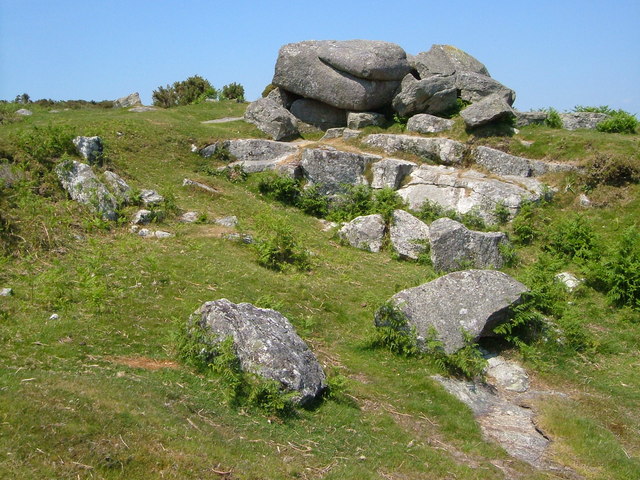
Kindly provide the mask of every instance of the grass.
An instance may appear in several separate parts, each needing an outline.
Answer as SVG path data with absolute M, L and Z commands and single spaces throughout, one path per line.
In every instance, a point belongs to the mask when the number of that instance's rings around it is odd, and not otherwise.
M 8 215 L 19 236 L 11 250 L 18 254 L 0 257 L 0 287 L 11 286 L 16 295 L 0 299 L 0 476 L 16 478 L 219 478 L 240 479 L 341 478 L 444 478 L 480 479 L 513 478 L 558 478 L 558 473 L 538 471 L 507 456 L 501 448 L 484 440 L 469 410 L 428 377 L 442 371 L 429 359 L 404 358 L 365 346 L 373 331 L 373 313 L 391 294 L 437 277 L 430 267 L 394 260 L 389 253 L 373 254 L 342 246 L 314 218 L 255 193 L 254 179 L 235 184 L 199 173 L 200 159 L 189 151 L 192 143 L 202 146 L 221 138 L 264 137 L 253 126 L 240 122 L 202 125 L 201 121 L 242 114 L 243 104 L 219 102 L 137 114 L 119 110 L 81 109 L 52 114 L 34 107 L 34 115 L 0 126 L 0 155 L 29 171 L 30 159 L 19 149 L 15 138 L 35 127 L 65 126 L 78 135 L 100 135 L 104 139 L 107 164 L 135 187 L 173 193 L 180 209 L 204 212 L 209 219 L 236 214 L 240 231 L 256 234 L 265 215 L 283 219 L 311 253 L 311 270 L 280 273 L 259 266 L 252 248 L 220 238 L 221 229 L 208 224 L 179 224 L 172 216 L 156 227 L 176 234 L 167 240 L 143 239 L 129 233 L 127 225 L 113 225 L 107 230 L 93 226 L 89 212 L 67 200 L 56 184 L 51 182 L 48 196 L 40 195 L 38 179 L 8 190 Z M 587 286 L 568 298 L 599 347 L 591 353 L 562 353 L 539 346 L 530 357 L 510 349 L 509 354 L 524 361 L 536 386 L 568 393 L 568 397 L 538 399 L 543 429 L 553 437 L 552 458 L 589 478 L 633 478 L 640 475 L 640 421 L 637 416 L 640 388 L 637 373 L 640 326 L 637 312 L 610 306 L 604 294 Z M 244 302 L 277 304 L 328 369 L 346 377 L 346 393 L 284 419 L 226 405 L 220 381 L 176 363 L 172 334 L 202 302 L 221 298 Z M 583 132 L 563 132 L 540 127 L 529 127 L 513 138 L 483 137 L 480 141 L 533 157 L 572 161 L 595 153 L 630 152 L 639 145 L 636 136 Z M 609 194 L 606 206 L 583 211 L 584 217 L 603 245 L 615 241 L 640 212 L 638 184 L 619 187 L 597 186 L 589 196 Z M 518 247 L 521 263 L 505 271 L 520 279 L 540 255 L 547 233 L 575 214 L 577 185 L 534 213 L 533 224 L 539 235 L 530 245 Z M 215 195 L 181 186 L 184 177 L 209 183 L 222 193 Z M 580 272 L 581 265 L 565 259 L 559 268 Z M 518 150 L 521 138 L 535 140 L 530 150 Z M 136 208 L 130 207 L 123 212 L 127 218 Z

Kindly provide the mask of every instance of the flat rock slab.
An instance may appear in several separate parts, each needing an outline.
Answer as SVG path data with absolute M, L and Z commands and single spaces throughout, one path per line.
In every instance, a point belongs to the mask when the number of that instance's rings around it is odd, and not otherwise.
M 210 120 L 200 122 L 203 124 L 212 124 L 227 123 L 231 122 L 244 120 L 244 118 L 242 117 L 226 117 L 222 118 Z
M 446 138 L 428 138 L 417 136 L 397 134 L 372 134 L 365 138 L 364 143 L 371 146 L 380 148 L 388 153 L 402 152 L 411 153 L 423 158 L 429 160 L 442 164 L 458 164 L 462 163 L 464 154 L 466 150 L 465 145 L 460 142 Z
M 398 189 L 404 180 L 418 165 L 413 162 L 399 159 L 386 158 L 373 164 L 371 169 L 372 177 L 371 187 L 377 189 L 381 189 L 386 187 L 394 190 Z
M 222 299 L 205 303 L 190 316 L 190 323 L 201 328 L 217 337 L 215 341 L 222 341 L 228 337 L 232 337 L 236 354 L 244 371 L 248 371 L 268 379 L 275 380 L 288 390 L 296 392 L 296 401 L 300 404 L 309 403 L 324 391 L 327 386 L 325 375 L 314 354 L 297 334 L 288 319 L 275 310 L 258 308 L 248 303 L 235 304 L 226 299 Z
M 500 179 L 493 178 L 473 170 L 462 170 L 444 166 L 422 165 L 412 172 L 409 183 L 397 191 L 400 196 L 406 202 L 412 210 L 418 210 L 425 202 L 430 201 L 435 203 L 446 209 L 452 209 L 458 213 L 463 214 L 475 211 L 485 222 L 493 224 L 497 222 L 495 211 L 497 205 L 502 204 L 509 210 L 511 218 L 516 215 L 523 201 L 537 201 L 545 195 L 547 191 L 542 183 L 532 178 L 516 177 L 504 177 Z
M 501 175 L 510 175 L 528 177 L 543 175 L 550 172 L 571 171 L 576 171 L 577 167 L 573 165 L 529 159 L 509 154 L 489 147 L 479 146 L 474 150 L 473 157 L 477 164 L 481 165 L 493 173 Z
M 534 421 L 534 412 L 530 409 L 521 407 L 499 396 L 485 384 L 465 381 L 437 376 L 431 377 L 439 382 L 448 392 L 457 398 L 471 409 L 485 436 L 501 445 L 510 455 L 539 468 L 545 465 L 544 456 L 550 441 L 537 427 Z
M 510 308 L 521 301 L 522 294 L 528 291 L 528 288 L 505 273 L 491 270 L 466 270 L 445 275 L 437 279 L 419 286 L 400 291 L 389 300 L 406 315 L 408 325 L 415 329 L 419 343 L 425 342 L 434 330 L 437 339 L 442 342 L 444 351 L 449 354 L 454 352 L 465 346 L 465 332 L 475 341 L 484 336 L 493 336 L 493 329 L 508 319 Z M 381 319 L 376 316 L 376 324 L 380 326 Z

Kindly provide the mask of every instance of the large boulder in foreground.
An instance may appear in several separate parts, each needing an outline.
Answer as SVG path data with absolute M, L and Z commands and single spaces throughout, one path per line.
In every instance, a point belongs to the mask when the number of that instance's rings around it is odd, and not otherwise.
M 419 286 L 401 291 L 389 299 L 406 315 L 409 328 L 415 328 L 419 343 L 424 342 L 434 330 L 437 339 L 442 342 L 444 351 L 448 354 L 453 353 L 465 346 L 465 331 L 474 342 L 485 336 L 492 336 L 494 328 L 508 319 L 510 308 L 520 302 L 523 294 L 527 291 L 526 287 L 505 273 L 491 270 L 467 270 L 449 274 Z M 381 326 L 384 319 L 376 315 L 376 325 Z
M 258 308 L 248 303 L 235 304 L 226 299 L 207 302 L 192 314 L 190 321 L 221 341 L 229 337 L 233 338 L 234 349 L 243 370 L 279 382 L 285 389 L 297 392 L 295 399 L 299 404 L 306 404 L 320 395 L 327 387 L 325 375 L 319 363 L 304 341 L 298 336 L 290 322 L 281 314 L 275 310 Z
M 339 237 L 353 247 L 376 253 L 380 251 L 383 244 L 386 225 L 382 215 L 377 214 L 360 216 L 345 224 L 338 232 Z
M 499 269 L 504 265 L 504 259 L 500 249 L 500 245 L 509 243 L 506 234 L 502 232 L 482 232 L 470 230 L 461 223 L 448 218 L 441 218 L 431 223 L 429 228 L 431 249 L 430 250 L 433 267 L 440 271 L 451 271 L 459 269 L 464 265 L 473 268 L 492 268 Z
M 393 213 L 389 231 L 391 244 L 396 253 L 402 258 L 417 260 L 420 254 L 428 248 L 430 235 L 430 230 L 428 225 L 406 211 L 397 209 Z
M 284 45 L 279 52 L 272 84 L 303 97 L 317 100 L 337 108 L 353 111 L 366 111 L 375 110 L 390 103 L 401 80 L 410 70 L 404 50 L 396 44 L 386 42 L 361 40 L 349 41 L 307 41 Z
M 248 105 L 243 118 L 248 122 L 253 124 L 264 133 L 270 136 L 275 141 L 290 139 L 299 135 L 296 119 L 287 109 L 270 98 L 262 98 Z
M 87 206 L 93 211 L 108 220 L 117 220 L 117 213 L 118 201 L 99 180 L 89 165 L 79 162 L 71 160 L 67 160 L 62 162 L 55 167 L 55 171 L 63 187 L 72 199 Z

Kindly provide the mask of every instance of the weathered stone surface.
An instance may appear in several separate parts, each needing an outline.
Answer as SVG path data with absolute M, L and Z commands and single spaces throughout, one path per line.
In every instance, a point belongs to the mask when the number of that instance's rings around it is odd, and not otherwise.
M 156 238 L 161 239 L 168 238 L 173 236 L 173 234 L 165 231 L 154 231 L 144 228 L 137 230 L 133 227 L 131 231 L 144 238 Z
M 475 103 L 491 95 L 496 95 L 504 100 L 510 107 L 515 101 L 516 95 L 514 91 L 488 76 L 472 72 L 459 72 L 455 77 L 455 84 L 457 89 L 460 93 L 460 99 Z
M 417 167 L 416 163 L 404 160 L 390 158 L 386 158 L 372 164 L 371 168 L 372 178 L 371 187 L 377 189 L 388 187 L 395 190 L 399 188 L 403 180 Z
M 534 421 L 534 412 L 530 409 L 519 406 L 495 394 L 490 388 L 483 384 L 436 376 L 432 377 L 443 385 L 447 391 L 469 407 L 473 412 L 484 434 L 499 444 L 512 456 L 537 467 L 544 466 L 544 454 L 550 442 L 537 427 Z
M 18 115 L 25 116 L 29 116 L 33 114 L 34 113 L 30 110 L 22 108 L 23 109 L 18 109 L 15 113 Z
M 343 127 L 347 124 L 347 112 L 316 100 L 302 98 L 297 100 L 292 103 L 290 111 L 297 119 L 305 123 L 313 126 L 322 130 L 326 130 L 330 128 Z
M 305 149 L 303 152 L 301 166 L 305 177 L 311 185 L 317 185 L 320 192 L 327 195 L 331 195 L 344 191 L 346 185 L 359 185 L 368 183 L 365 177 L 365 172 L 367 165 L 381 159 L 379 156 L 361 153 L 346 152 L 333 149 Z
M 462 163 L 463 157 L 466 150 L 465 145 L 457 141 L 445 138 L 426 138 L 417 136 L 396 134 L 373 134 L 366 137 L 364 141 L 366 144 L 383 149 L 386 153 L 394 153 L 399 151 L 414 154 L 426 159 L 445 164 L 457 164 Z
M 110 171 L 105 171 L 103 175 L 104 180 L 107 185 L 118 201 L 118 202 L 122 204 L 126 204 L 130 203 L 133 195 L 133 189 L 118 175 L 114 172 Z
M 338 127 L 334 128 L 331 128 L 327 129 L 321 140 L 326 140 L 338 138 L 342 138 L 344 133 L 345 129 L 344 127 Z
M 406 54 L 400 46 L 389 42 L 366 40 L 349 40 L 345 41 L 322 41 L 318 50 L 318 58 L 339 71 L 345 72 L 359 78 L 374 80 L 400 80 L 409 72 L 410 68 L 406 58 Z
M 296 123 L 296 118 L 285 108 L 269 98 L 262 98 L 248 105 L 243 118 L 254 125 L 263 132 L 270 136 L 275 140 L 284 140 L 298 136 L 299 132 Z
M 132 218 L 131 224 L 136 225 L 142 225 L 151 223 L 154 218 L 153 214 L 150 210 L 142 209 L 136 212 Z
M 73 139 L 73 142 L 76 147 L 77 152 L 92 165 L 99 162 L 103 152 L 103 147 L 102 140 L 99 136 L 89 137 L 79 136 Z
M 599 123 L 609 118 L 609 115 L 603 113 L 587 112 L 576 112 L 574 113 L 565 113 L 559 114 L 561 119 L 563 128 L 571 131 L 579 129 L 595 129 Z
M 190 316 L 190 323 L 194 324 L 215 336 L 221 341 L 229 337 L 233 338 L 234 349 L 243 370 L 254 373 L 264 378 L 277 381 L 286 389 L 297 392 L 296 401 L 300 404 L 308 403 L 320 395 L 327 387 L 326 379 L 321 366 L 304 341 L 298 336 L 290 322 L 281 314 L 275 310 L 258 308 L 248 303 L 235 304 L 226 299 L 221 299 L 216 301 L 206 302 Z
M 461 214 L 468 213 L 473 210 L 486 222 L 494 224 L 497 220 L 494 214 L 496 206 L 501 203 L 509 210 L 512 218 L 518 211 L 523 201 L 537 201 L 547 192 L 543 184 L 534 179 L 518 177 L 512 179 L 504 178 L 500 180 L 493 178 L 473 170 L 463 171 L 451 167 L 422 165 L 412 172 L 410 181 L 398 191 L 399 196 L 407 203 L 412 210 L 418 210 L 427 201 L 433 202 L 446 209 L 452 209 Z
M 0 290 L 0 296 L 8 297 L 13 295 L 13 289 L 11 288 L 6 287 L 1 289 Z
M 113 108 L 126 108 L 139 106 L 143 105 L 141 100 L 138 91 L 127 96 L 119 98 L 114 101 Z
M 289 110 L 291 106 L 294 101 L 300 98 L 299 96 L 278 87 L 276 87 L 265 97 L 269 99 L 288 110 Z
M 345 128 L 342 134 L 343 139 L 347 140 L 356 138 L 360 136 L 361 132 L 360 130 L 356 130 L 348 128 Z
M 555 279 L 564 285 L 570 293 L 583 283 L 583 280 L 578 279 L 577 277 L 569 272 L 562 272 L 556 275 L 555 274 Z
M 400 257 L 417 260 L 420 254 L 426 249 L 429 242 L 429 235 L 430 229 L 425 223 L 409 213 L 403 210 L 394 210 L 390 227 L 390 238 L 393 248 Z
M 474 128 L 488 124 L 509 119 L 515 116 L 514 111 L 504 99 L 499 96 L 495 95 L 490 95 L 479 101 L 467 107 L 460 112 L 465 124 L 469 128 Z
M 455 47 L 448 45 L 432 45 L 431 49 L 426 52 L 422 52 L 412 57 L 410 62 L 412 67 L 417 71 L 422 79 L 435 75 L 453 75 L 458 72 L 473 72 L 487 76 L 489 76 L 489 72 L 483 64 L 473 57 L 465 52 Z
M 455 121 L 428 114 L 417 114 L 408 119 L 406 130 L 421 133 L 437 133 L 449 130 L 453 127 Z
M 525 112 L 515 111 L 516 119 L 516 127 L 520 128 L 531 125 L 543 125 L 547 118 L 548 114 L 543 111 L 539 111 Z
M 419 286 L 401 291 L 389 299 L 406 315 L 409 327 L 415 328 L 419 343 L 429 337 L 430 331 L 435 330 L 437 340 L 442 342 L 444 351 L 450 354 L 465 346 L 464 330 L 475 341 L 484 336 L 492 336 L 494 328 L 507 320 L 510 307 L 521 301 L 521 295 L 528 290 L 524 285 L 504 273 L 492 270 L 468 270 L 448 274 L 437 279 Z M 380 325 L 382 319 L 376 316 L 376 324 Z
M 526 177 L 539 176 L 549 172 L 568 171 L 573 171 L 578 170 L 576 166 L 569 164 L 546 162 L 538 160 L 533 160 L 509 154 L 489 147 L 479 146 L 474 150 L 473 157 L 475 162 L 493 173 L 501 175 L 510 175 Z
M 293 161 L 292 156 L 298 152 L 298 146 L 290 143 L 261 139 L 237 139 L 216 142 L 215 144 L 209 145 L 200 150 L 200 154 L 207 159 L 216 153 L 217 148 L 225 148 L 236 160 L 228 165 L 228 167 L 240 166 L 248 173 L 254 173 L 269 170 L 277 170 L 289 174 L 289 165 L 293 165 Z M 291 174 L 293 177 L 296 172 L 292 171 Z M 293 168 L 295 171 L 296 164 Z
M 216 189 L 208 185 L 186 178 L 184 178 L 183 181 L 182 186 L 191 186 L 210 193 L 221 193 Z
M 389 104 L 400 82 L 400 78 L 389 80 L 376 80 L 359 77 L 335 67 L 326 61 L 321 60 L 319 55 L 323 54 L 341 68 L 348 68 L 352 71 L 356 71 L 356 67 L 339 62 L 329 53 L 336 41 L 307 41 L 284 45 L 279 52 L 272 83 L 290 92 L 350 111 L 371 111 Z M 361 47 L 357 49 L 360 63 L 363 71 L 367 68 L 368 59 L 375 56 L 380 50 L 372 44 L 370 54 L 363 55 Z M 377 67 L 369 71 L 383 71 Z M 395 61 L 389 71 L 395 70 Z M 409 72 L 407 68 L 403 75 Z
M 349 112 L 347 116 L 347 125 L 349 129 L 357 130 L 369 126 L 382 126 L 385 124 L 386 120 L 385 116 L 382 114 L 371 112 Z
M 90 166 L 86 164 L 71 160 L 67 160 L 62 162 L 55 167 L 55 171 L 63 187 L 68 193 L 72 199 L 87 206 L 95 212 L 101 215 L 104 219 L 113 220 L 117 220 L 117 200 L 107 189 L 104 184 L 100 182 Z
M 190 211 L 183 213 L 179 218 L 178 216 L 178 221 L 182 223 L 197 223 L 200 218 L 200 213 L 195 211 Z
M 409 73 L 402 81 L 399 93 L 393 98 L 392 103 L 393 108 L 400 116 L 407 117 L 420 113 L 426 113 L 435 114 L 442 113 L 453 108 L 456 104 L 457 96 L 456 87 L 452 77 L 433 76 L 422 80 L 418 80 Z
M 227 216 L 225 217 L 219 218 L 214 221 L 215 224 L 231 228 L 233 228 L 237 226 L 238 220 L 236 216 Z
M 151 206 L 160 204 L 164 201 L 164 197 L 158 193 L 154 190 L 147 189 L 143 189 L 140 193 L 141 202 L 146 206 Z
M 382 247 L 385 229 L 385 223 L 381 214 L 375 214 L 374 215 L 360 216 L 345 224 L 338 232 L 339 237 L 354 247 L 376 253 L 379 252 Z
M 521 393 L 526 392 L 530 386 L 529 378 L 524 368 L 516 362 L 508 360 L 498 355 L 494 355 L 487 358 L 487 366 L 484 373 L 489 377 L 489 382 L 498 389 Z
M 460 223 L 448 218 L 441 218 L 430 224 L 431 261 L 436 270 L 445 271 L 457 270 L 466 265 L 469 268 L 493 268 L 498 269 L 502 267 L 505 262 L 498 246 L 508 243 L 507 235 L 502 232 L 482 232 L 470 230 Z

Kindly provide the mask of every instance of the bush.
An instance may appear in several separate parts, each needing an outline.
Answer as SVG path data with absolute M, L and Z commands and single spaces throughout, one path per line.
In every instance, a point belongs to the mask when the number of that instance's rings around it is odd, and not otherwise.
M 608 133 L 618 133 L 635 134 L 638 126 L 638 121 L 635 116 L 621 110 L 616 112 L 609 118 L 599 123 L 596 127 L 597 131 Z
M 545 125 L 551 128 L 558 129 L 562 128 L 563 124 L 560 116 L 557 110 L 553 108 L 545 109 L 547 113 L 547 117 L 545 120 Z
M 218 98 L 218 91 L 211 85 L 209 81 L 197 75 L 185 79 L 185 81 L 177 82 L 170 86 L 160 87 L 152 93 L 153 104 L 165 108 L 182 105 L 187 105 L 200 102 L 208 98 Z
M 403 201 L 396 192 L 389 188 L 384 188 L 376 191 L 367 185 L 351 185 L 346 188 L 346 192 L 340 195 L 331 203 L 328 218 L 333 221 L 340 222 L 348 222 L 359 216 L 375 214 L 381 214 L 388 222 L 391 218 L 393 210 L 406 207 Z
M 467 228 L 475 230 L 487 230 L 487 225 L 479 214 L 478 211 L 473 209 L 462 215 L 452 209 L 446 209 L 437 203 L 429 200 L 425 201 L 417 212 L 413 211 L 414 215 L 426 223 L 430 223 L 440 218 L 449 218 L 465 225 Z
M 271 216 L 263 216 L 258 219 L 259 223 L 259 233 L 263 238 L 259 240 L 253 245 L 258 257 L 258 264 L 266 268 L 277 271 L 286 271 L 292 268 L 302 271 L 310 270 L 311 266 L 309 252 L 301 246 L 295 236 L 292 228 L 285 219 Z
M 596 156 L 587 163 L 584 174 L 584 187 L 588 191 L 600 185 L 622 186 L 628 183 L 636 183 L 640 182 L 640 158 L 636 157 L 635 159 L 631 157 L 604 153 L 597 153 Z
M 417 341 L 417 336 L 414 329 L 409 328 L 406 315 L 397 306 L 390 302 L 386 302 L 377 310 L 375 315 L 377 328 L 368 343 L 369 348 L 384 348 L 396 354 L 408 357 L 417 356 L 420 352 Z
M 244 102 L 245 99 L 244 96 L 245 93 L 244 88 L 241 84 L 235 82 L 230 84 L 223 86 L 221 95 L 222 99 L 235 100 L 239 102 Z
M 556 255 L 569 259 L 580 259 L 585 260 L 594 256 L 597 250 L 596 237 L 591 227 L 587 222 L 582 215 L 577 215 L 560 222 L 548 235 L 547 243 L 544 248 Z
M 534 206 L 530 201 L 521 205 L 521 207 L 518 213 L 512 221 L 512 226 L 515 242 L 522 245 L 529 245 L 537 236 L 534 224 Z

